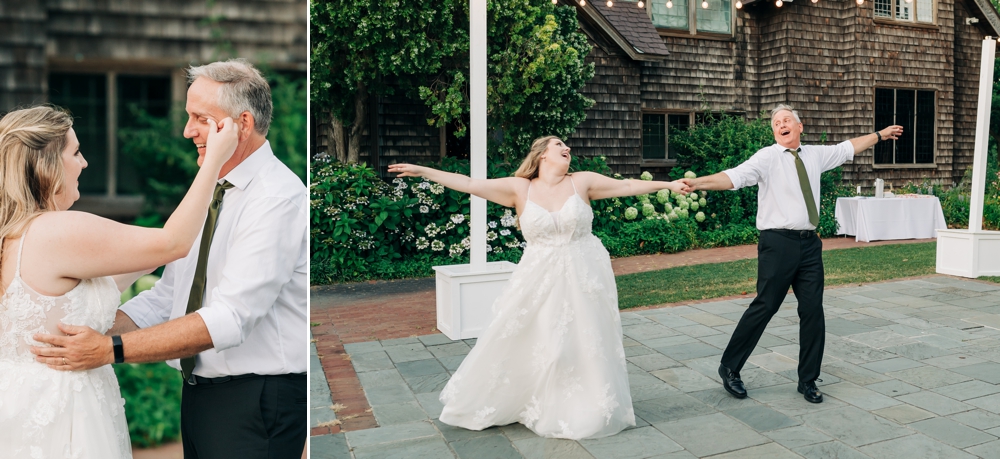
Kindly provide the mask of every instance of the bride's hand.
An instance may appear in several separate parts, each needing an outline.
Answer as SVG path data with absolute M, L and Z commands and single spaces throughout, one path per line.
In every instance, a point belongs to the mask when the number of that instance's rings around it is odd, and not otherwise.
M 229 160 L 233 154 L 239 141 L 239 125 L 232 118 L 227 117 L 218 124 L 212 119 L 206 120 L 209 126 L 206 144 L 206 151 L 205 155 L 206 159 L 210 159 L 220 165 Z
M 422 167 L 410 164 L 404 163 L 395 164 L 389 165 L 388 170 L 389 173 L 395 173 L 400 174 L 396 177 L 417 177 L 421 176 L 421 171 Z
M 684 179 L 668 182 L 668 189 L 683 195 L 686 195 L 693 190 Z

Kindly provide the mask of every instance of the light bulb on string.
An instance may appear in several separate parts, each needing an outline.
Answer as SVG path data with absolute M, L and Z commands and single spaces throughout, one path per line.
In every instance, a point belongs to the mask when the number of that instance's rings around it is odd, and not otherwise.
M 609 7 L 613 7 L 613 3 L 612 0 L 608 0 L 607 5 Z
M 741 9 L 743 5 L 741 1 L 737 0 L 736 4 L 736 8 L 739 9 Z
M 640 8 L 644 8 L 644 2 L 641 0 L 639 2 L 638 0 L 637 6 Z
M 775 5 L 779 8 L 783 6 L 783 1 L 781 0 L 776 0 Z
M 701 5 L 703 9 L 707 9 L 708 8 L 708 4 L 707 0 L 703 0 L 701 4 Z
M 864 1 L 865 0 L 856 0 L 856 2 L 859 6 L 862 5 L 863 5 Z
M 811 0 L 811 2 L 815 4 L 816 2 L 817 4 L 818 0 Z
M 667 9 L 668 8 L 672 8 L 673 5 L 671 0 L 668 0 L 666 4 Z
M 584 6 L 586 5 L 586 1 L 584 0 L 580 0 L 579 4 L 581 5 L 579 6 Z
M 552 2 L 554 5 L 558 3 L 558 0 L 552 0 Z

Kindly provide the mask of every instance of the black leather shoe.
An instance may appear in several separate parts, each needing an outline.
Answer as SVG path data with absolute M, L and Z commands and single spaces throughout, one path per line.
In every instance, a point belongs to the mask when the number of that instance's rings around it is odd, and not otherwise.
M 806 401 L 813 403 L 821 403 L 823 399 L 822 395 L 813 380 L 808 382 L 798 382 L 798 392 L 803 394 Z
M 722 379 L 722 383 L 725 390 L 735 397 L 740 399 L 747 398 L 747 392 L 744 387 L 743 383 L 738 373 L 732 371 L 720 364 L 719 370 L 719 374 Z

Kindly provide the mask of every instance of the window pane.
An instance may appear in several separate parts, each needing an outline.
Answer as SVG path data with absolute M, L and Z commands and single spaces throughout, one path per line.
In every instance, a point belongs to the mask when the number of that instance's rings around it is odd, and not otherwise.
M 689 30 L 689 19 L 688 0 L 671 0 L 672 4 L 668 9 L 666 0 L 653 0 L 649 5 L 651 9 L 652 21 L 655 26 L 659 28 L 681 29 L 685 30 Z
M 730 34 L 731 32 L 731 0 L 708 0 L 708 9 L 702 8 L 700 2 L 696 7 L 697 12 L 696 21 L 697 31 Z
M 666 159 L 666 127 L 664 121 L 664 115 L 660 114 L 647 114 L 643 116 L 643 125 L 642 129 L 643 135 L 643 159 Z
M 896 0 L 896 19 L 901 20 L 912 20 L 912 2 L 907 2 L 904 0 Z
M 882 129 L 887 126 L 894 124 L 893 109 L 894 111 L 894 91 L 891 89 L 885 89 L 877 88 L 875 91 L 875 110 L 874 129 Z M 876 144 L 874 148 L 874 160 L 875 164 L 892 164 L 893 160 L 892 149 L 893 145 L 893 141 L 883 141 Z
M 668 116 L 668 135 L 672 136 L 676 133 L 686 131 L 690 126 L 690 118 L 689 114 L 673 114 Z M 670 138 L 668 136 L 668 159 L 675 159 L 678 154 L 678 148 L 674 144 L 670 142 Z
M 915 137 L 915 151 L 916 155 L 915 162 L 925 164 L 934 162 L 934 136 L 935 114 L 934 110 L 935 100 L 935 93 L 932 91 L 917 91 L 917 106 L 916 127 L 914 131 Z
M 891 10 L 892 4 L 892 0 L 875 0 L 874 5 L 874 13 L 875 17 L 892 18 Z
M 903 127 L 903 134 L 896 140 L 895 159 L 895 164 L 912 164 L 914 161 L 914 133 L 915 101 L 916 91 L 910 90 L 896 90 L 896 112 L 895 123 Z
M 80 143 L 80 149 L 88 163 L 88 167 L 84 170 L 79 179 L 79 188 L 82 193 L 103 193 L 107 191 L 107 114 L 106 79 L 105 75 L 84 74 L 71 74 L 49 73 L 49 97 L 51 103 L 69 110 L 74 118 L 74 130 Z
M 917 21 L 922 22 L 933 22 L 933 16 L 934 0 L 914 0 L 918 2 L 916 6 Z
M 170 78 L 157 76 L 119 76 L 117 80 L 118 98 L 118 128 L 131 128 L 137 125 L 138 119 L 133 113 L 133 109 L 140 109 L 152 116 L 163 118 L 168 116 L 170 108 Z M 119 159 L 117 174 L 118 193 L 126 194 L 139 192 L 138 174 L 130 161 Z

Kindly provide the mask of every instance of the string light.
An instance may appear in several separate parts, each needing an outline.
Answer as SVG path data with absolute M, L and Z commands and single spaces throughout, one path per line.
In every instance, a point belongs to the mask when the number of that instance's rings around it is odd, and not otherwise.
M 640 8 L 644 8 L 644 2 L 641 0 L 639 2 L 638 0 L 637 6 Z
M 859 6 L 862 5 L 863 5 L 864 1 L 865 0 L 856 0 L 856 2 Z
M 743 5 L 741 1 L 737 0 L 736 4 L 736 8 L 739 9 L 741 9 Z
M 557 4 L 558 2 L 558 0 L 552 0 L 553 5 L 554 4 Z
M 782 7 L 783 3 L 783 1 L 781 0 L 776 0 L 775 4 L 778 8 Z
M 811 0 L 814 4 L 818 2 L 818 0 Z
M 585 6 L 586 4 L 586 0 L 580 0 L 579 4 L 582 6 Z
M 668 0 L 666 4 L 667 9 L 668 8 L 672 8 L 673 5 L 671 0 Z
M 708 4 L 707 0 L 703 0 L 703 3 L 702 1 L 701 5 L 703 9 L 707 9 L 708 8 Z
M 613 7 L 613 3 L 612 0 L 608 0 L 607 5 L 609 7 Z

